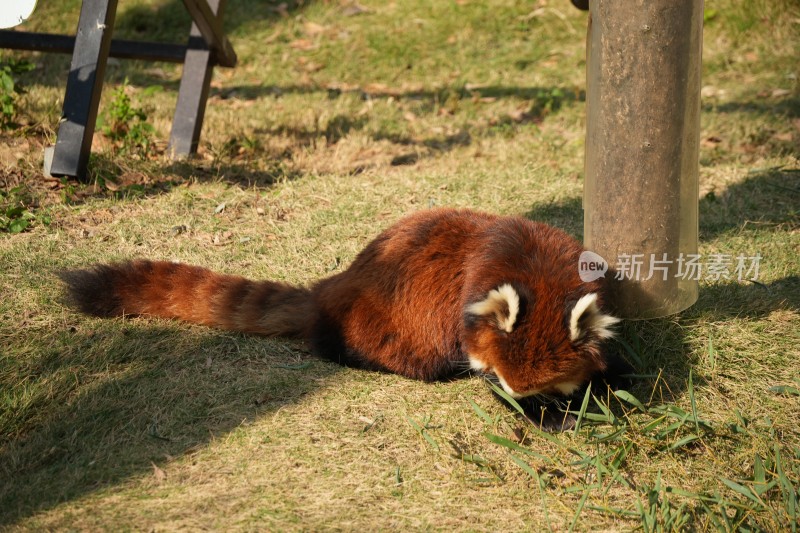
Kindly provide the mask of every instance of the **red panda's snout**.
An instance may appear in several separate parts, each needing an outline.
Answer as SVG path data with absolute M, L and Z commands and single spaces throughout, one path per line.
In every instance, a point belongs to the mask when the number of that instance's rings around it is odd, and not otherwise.
M 600 311 L 596 291 L 584 294 L 562 311 L 553 306 L 549 309 L 541 306 L 535 309 L 523 287 L 519 290 L 508 282 L 488 292 L 485 298 L 466 306 L 464 314 L 464 333 L 463 346 L 472 368 L 494 378 L 511 397 L 520 398 L 539 394 L 569 396 L 605 367 L 605 362 L 600 350 L 600 343 L 614 334 L 610 328 L 619 320 Z

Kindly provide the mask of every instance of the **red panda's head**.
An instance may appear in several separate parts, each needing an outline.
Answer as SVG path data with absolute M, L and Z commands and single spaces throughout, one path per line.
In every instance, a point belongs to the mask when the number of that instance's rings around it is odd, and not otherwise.
M 588 281 L 582 280 L 579 271 L 580 257 L 584 250 L 580 243 L 562 231 L 547 225 L 514 217 L 497 220 L 483 235 L 483 240 L 476 245 L 465 273 L 465 288 L 462 298 L 462 350 L 473 368 L 496 378 L 507 393 L 516 398 L 537 395 L 568 396 L 605 369 L 607 365 L 602 342 L 613 336 L 612 326 L 620 320 L 603 312 L 604 298 L 611 286 L 604 278 Z
M 579 287 L 576 292 L 566 297 L 556 294 L 540 294 L 538 298 L 524 283 L 502 283 L 489 291 L 482 299 L 469 303 L 464 310 L 464 328 L 463 347 L 472 368 L 495 377 L 504 390 L 515 399 L 538 394 L 555 395 L 570 395 L 589 380 L 595 374 L 605 369 L 606 363 L 601 348 L 602 341 L 613 336 L 611 327 L 620 320 L 605 313 L 600 308 L 599 292 L 582 292 Z

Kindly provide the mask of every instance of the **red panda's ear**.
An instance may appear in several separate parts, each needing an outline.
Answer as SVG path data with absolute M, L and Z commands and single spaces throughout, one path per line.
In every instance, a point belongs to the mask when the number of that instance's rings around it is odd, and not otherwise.
M 495 289 L 491 290 L 483 300 L 471 304 L 467 306 L 466 311 L 469 314 L 484 317 L 494 317 L 496 321 L 498 328 L 508 333 L 512 332 L 520 310 L 520 299 L 516 290 L 509 284 L 504 284 Z
M 575 304 L 569 312 L 569 321 L 570 339 L 573 343 L 580 342 L 591 336 L 602 339 L 613 337 L 615 333 L 610 328 L 615 324 L 620 321 L 620 319 L 603 313 L 597 305 L 597 293 L 590 293 L 581 297 Z

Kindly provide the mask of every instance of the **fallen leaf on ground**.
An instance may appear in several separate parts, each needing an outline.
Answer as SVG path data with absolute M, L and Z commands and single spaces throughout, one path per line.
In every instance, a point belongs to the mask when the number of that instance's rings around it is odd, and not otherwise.
M 325 32 L 327 28 L 317 23 L 311 22 L 306 22 L 304 26 L 304 32 L 308 35 L 313 37 L 320 34 Z
M 369 12 L 369 9 L 357 3 L 354 3 L 348 6 L 347 6 L 342 9 L 342 14 L 345 16 L 353 16 Z
M 166 478 L 166 474 L 164 470 L 160 468 L 154 463 L 150 462 L 153 468 L 153 474 L 156 481 L 160 483 L 164 481 Z
M 705 138 L 701 142 L 701 146 L 706 147 L 713 148 L 719 145 L 723 140 L 718 137 L 714 136 L 710 136 Z
M 306 51 L 314 49 L 317 47 L 315 44 L 307 39 L 298 39 L 291 42 L 290 47 L 300 50 Z

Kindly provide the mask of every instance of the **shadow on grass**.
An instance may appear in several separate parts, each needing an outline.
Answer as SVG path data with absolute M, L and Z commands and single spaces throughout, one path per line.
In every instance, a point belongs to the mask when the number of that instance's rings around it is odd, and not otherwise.
M 258 169 L 244 161 L 224 160 L 209 164 L 200 164 L 191 160 L 175 161 L 165 168 L 166 173 L 176 175 L 186 179 L 198 179 L 202 181 L 217 181 L 221 180 L 247 188 L 255 186 L 265 188 L 280 182 L 295 180 L 303 176 L 301 171 L 289 169 L 280 161 L 276 161 L 266 169 Z
M 30 384 L 18 386 L 30 396 L 16 398 L 16 408 L 31 414 L 15 427 L 4 427 L 0 447 L 0 526 L 8 525 L 55 506 L 116 485 L 133 476 L 153 475 L 154 466 L 196 451 L 239 426 L 300 399 L 320 387 L 319 380 L 333 376 L 341 367 L 299 355 L 297 343 L 210 332 L 190 336 L 183 330 L 118 320 L 99 330 L 43 334 L 37 343 L 18 344 L 26 353 L 2 363 L 19 367 L 9 369 Z
M 791 118 L 795 118 L 800 117 L 800 98 L 793 97 L 770 101 L 756 101 L 728 102 L 720 104 L 705 103 L 702 107 L 702 112 L 724 113 L 745 112 L 754 114 L 772 116 L 779 115 Z
M 528 101 L 528 109 L 513 118 L 507 117 L 508 123 L 538 123 L 563 108 L 585 100 L 585 91 L 574 87 L 544 86 L 527 87 L 509 86 L 491 86 L 462 84 L 426 89 L 408 89 L 391 87 L 380 84 L 361 86 L 342 86 L 331 84 L 327 86 L 314 84 L 284 85 L 234 85 L 219 89 L 212 89 L 211 95 L 223 100 L 235 100 L 248 101 L 260 99 L 265 97 L 278 98 L 284 95 L 320 95 L 325 94 L 328 99 L 334 100 L 345 94 L 356 95 L 364 100 L 387 99 L 413 101 L 421 103 L 421 113 L 435 113 L 448 110 L 448 106 L 455 106 L 462 100 L 498 99 L 511 98 Z
M 524 215 L 527 219 L 546 223 L 561 229 L 565 231 L 579 241 L 583 241 L 583 216 L 582 197 L 574 197 L 555 202 L 544 203 L 533 206 L 529 212 Z
M 392 157 L 389 164 L 393 166 L 413 165 L 423 158 L 431 158 L 451 151 L 457 148 L 469 146 L 472 142 L 472 135 L 464 128 L 452 134 L 435 134 L 423 139 L 416 139 L 410 136 L 381 130 L 368 135 L 375 142 L 384 140 L 403 148 L 402 153 Z M 283 154 L 278 155 L 277 159 L 291 159 L 292 153 L 299 148 L 316 147 L 319 140 L 324 138 L 326 146 L 334 145 L 352 132 L 357 132 L 369 129 L 366 119 L 359 118 L 354 120 L 345 115 L 337 115 L 330 120 L 325 128 L 317 129 L 297 127 L 290 127 L 282 125 L 267 129 L 262 128 L 254 130 L 257 136 L 279 136 L 290 137 L 295 144 Z M 367 169 L 363 165 L 354 164 L 349 173 L 355 174 Z M 295 175 L 300 175 L 299 170 Z
M 188 38 L 191 21 L 190 15 L 181 0 L 168 0 L 155 4 L 139 4 L 120 10 L 116 19 L 114 31 L 116 37 L 135 40 L 149 40 L 172 43 L 184 43 Z M 227 0 L 224 7 L 223 18 L 223 27 L 228 35 L 256 24 L 270 23 L 283 18 L 295 16 L 315 2 L 313 0 Z
M 247 85 L 232 85 L 212 90 L 211 94 L 226 99 L 254 100 L 266 97 L 276 97 L 288 94 L 297 95 L 326 94 L 329 99 L 335 99 L 344 94 L 355 94 L 366 100 L 372 98 L 390 98 L 412 100 L 424 100 L 443 103 L 449 98 L 513 98 L 536 101 L 555 110 L 566 104 L 585 100 L 585 91 L 572 87 L 548 87 L 542 86 L 528 87 L 489 85 L 473 85 L 465 84 L 426 89 L 408 89 L 396 88 L 379 84 L 362 87 L 358 86 L 344 87 L 332 84 L 328 86 L 312 84 L 282 85 L 251 84 Z
M 277 136 L 283 136 L 290 137 L 295 140 L 296 144 L 301 147 L 313 146 L 319 138 L 324 137 L 327 144 L 334 144 L 346 136 L 352 131 L 357 131 L 362 130 L 368 121 L 363 117 L 352 118 L 343 114 L 338 114 L 329 120 L 324 128 L 318 129 L 292 127 L 284 125 L 278 125 L 268 129 L 264 128 L 259 128 L 255 130 L 256 135 Z
M 89 173 L 92 179 L 89 185 L 82 185 L 76 181 L 64 181 L 59 187 L 67 201 L 72 205 L 79 205 L 88 198 L 98 198 L 111 197 L 120 200 L 163 194 L 184 185 L 190 180 L 209 182 L 223 181 L 245 188 L 255 187 L 268 188 L 276 183 L 294 180 L 304 176 L 303 172 L 289 168 L 282 160 L 275 160 L 264 169 L 262 165 L 250 164 L 248 158 L 235 158 L 223 154 L 213 162 L 197 159 L 192 159 L 173 161 L 161 166 L 154 162 L 141 166 L 120 165 L 113 153 L 91 154 Z M 27 185 L 35 189 L 40 183 L 35 181 Z
M 660 378 L 674 394 L 682 393 L 686 386 L 696 346 L 690 346 L 686 336 L 686 329 L 703 322 L 713 322 L 739 317 L 758 320 L 777 310 L 800 311 L 800 275 L 789 275 L 767 284 L 730 281 L 718 283 L 701 283 L 698 300 L 693 306 L 672 318 L 665 318 L 642 321 L 627 321 L 622 325 L 620 338 L 634 351 L 633 357 L 621 345 L 617 349 L 645 376 L 654 376 L 661 373 Z M 800 202 L 800 172 L 796 170 L 769 169 L 752 173 L 747 179 L 716 194 L 706 195 L 700 202 L 700 237 L 702 241 L 710 241 L 726 234 L 768 229 L 774 232 L 795 232 L 800 226 L 800 213 L 796 210 Z M 545 222 L 561 228 L 578 239 L 583 235 L 583 219 L 582 198 L 570 198 L 563 201 L 533 206 L 525 216 L 530 219 Z M 643 393 L 650 393 L 654 384 L 651 377 L 646 377 L 633 389 Z M 766 249 L 740 251 L 748 255 L 757 251 L 765 258 L 768 254 Z
M 708 241 L 732 231 L 742 231 L 768 227 L 785 231 L 796 230 L 800 225 L 800 169 L 773 168 L 750 172 L 748 178 L 721 191 L 708 193 L 699 201 L 699 229 L 701 241 Z M 545 222 L 560 228 L 581 241 L 583 236 L 583 215 L 582 198 L 578 197 L 556 202 L 535 205 L 525 216 L 530 219 Z
M 729 187 L 722 191 L 710 191 L 700 201 L 700 240 L 711 240 L 729 232 L 744 231 L 762 228 L 772 228 L 785 231 L 800 229 L 800 169 L 771 168 L 767 169 L 751 171 L 747 179 Z
M 686 386 L 690 369 L 694 363 L 693 355 L 699 347 L 688 344 L 685 331 L 701 323 L 711 323 L 737 318 L 753 320 L 762 319 L 779 310 L 800 311 L 800 276 L 792 275 L 764 284 L 741 283 L 734 281 L 711 284 L 700 284 L 698 301 L 691 307 L 675 316 L 644 321 L 628 321 L 624 324 L 621 337 L 638 354 L 640 361 L 634 362 L 642 374 L 652 376 L 661 373 L 661 380 L 666 382 L 671 392 L 677 394 L 682 393 Z M 638 387 L 643 392 L 652 392 L 653 382 L 646 378 Z
M 457 131 L 449 133 L 429 133 L 423 138 L 382 126 L 377 128 L 367 117 L 339 114 L 330 119 L 324 127 L 296 127 L 279 124 L 268 128 L 256 128 L 254 138 L 289 137 L 299 149 L 314 146 L 323 137 L 328 146 L 335 144 L 353 132 L 365 132 L 373 142 L 387 141 L 403 152 L 391 157 L 391 166 L 412 165 L 423 159 L 431 158 L 473 144 L 474 138 L 531 124 L 539 124 L 548 117 L 584 98 L 583 92 L 563 87 L 512 87 L 490 86 L 471 87 L 463 85 L 451 86 L 431 90 L 397 89 L 384 86 L 363 88 L 356 86 L 345 88 L 314 85 L 278 86 L 266 85 L 248 85 L 212 90 L 212 95 L 221 100 L 254 100 L 265 97 L 279 98 L 286 94 L 317 95 L 333 100 L 345 94 L 357 95 L 361 100 L 390 99 L 397 101 L 408 100 L 419 102 L 418 115 L 435 115 L 442 112 L 449 113 L 448 106 L 458 106 L 452 102 L 485 98 L 512 98 L 527 100 L 527 109 L 512 116 L 507 115 L 462 127 Z M 356 167 L 351 172 L 356 173 L 363 169 Z M 291 149 L 284 157 L 291 157 Z
M 391 166 L 413 165 L 422 159 L 431 158 L 472 144 L 475 136 L 480 136 L 489 131 L 541 122 L 548 116 L 556 113 L 564 106 L 577 101 L 580 96 L 558 87 L 514 88 L 484 87 L 468 91 L 463 88 L 445 88 L 440 91 L 422 91 L 365 93 L 358 89 L 351 89 L 366 98 L 402 98 L 425 99 L 430 113 L 435 113 L 443 94 L 463 93 L 468 94 L 500 94 L 525 98 L 530 96 L 528 111 L 514 117 L 501 117 L 496 123 L 463 127 L 453 133 L 429 133 L 424 139 L 382 128 L 374 130 L 368 118 L 339 113 L 318 127 L 301 127 L 279 124 L 269 127 L 256 128 L 252 135 L 240 133 L 229 136 L 225 143 L 212 147 L 213 162 L 205 161 L 194 157 L 178 162 L 169 162 L 164 155 L 150 161 L 157 166 L 150 174 L 169 173 L 186 178 L 215 181 L 222 180 L 238 185 L 253 186 L 269 186 L 276 182 L 300 178 L 304 173 L 302 169 L 289 169 L 294 152 L 317 146 L 319 139 L 324 139 L 324 146 L 332 146 L 354 132 L 365 132 L 374 142 L 387 141 L 396 147 L 387 149 Z M 126 170 L 116 163 L 117 157 L 107 153 L 93 153 L 89 168 L 89 176 L 107 178 L 114 182 Z M 257 98 L 256 93 L 240 93 L 240 88 L 232 88 L 218 93 L 222 99 Z M 277 150 L 264 147 L 263 138 L 287 137 L 292 143 Z M 327 89 L 296 87 L 299 92 L 332 92 Z M 274 94 L 276 87 L 264 86 L 259 92 Z M 147 192 L 154 193 L 171 188 L 167 186 L 152 187 Z M 357 164 L 349 172 L 357 173 L 365 169 Z M 337 90 L 332 98 L 338 97 L 343 92 Z M 253 165 L 253 160 L 262 163 Z

